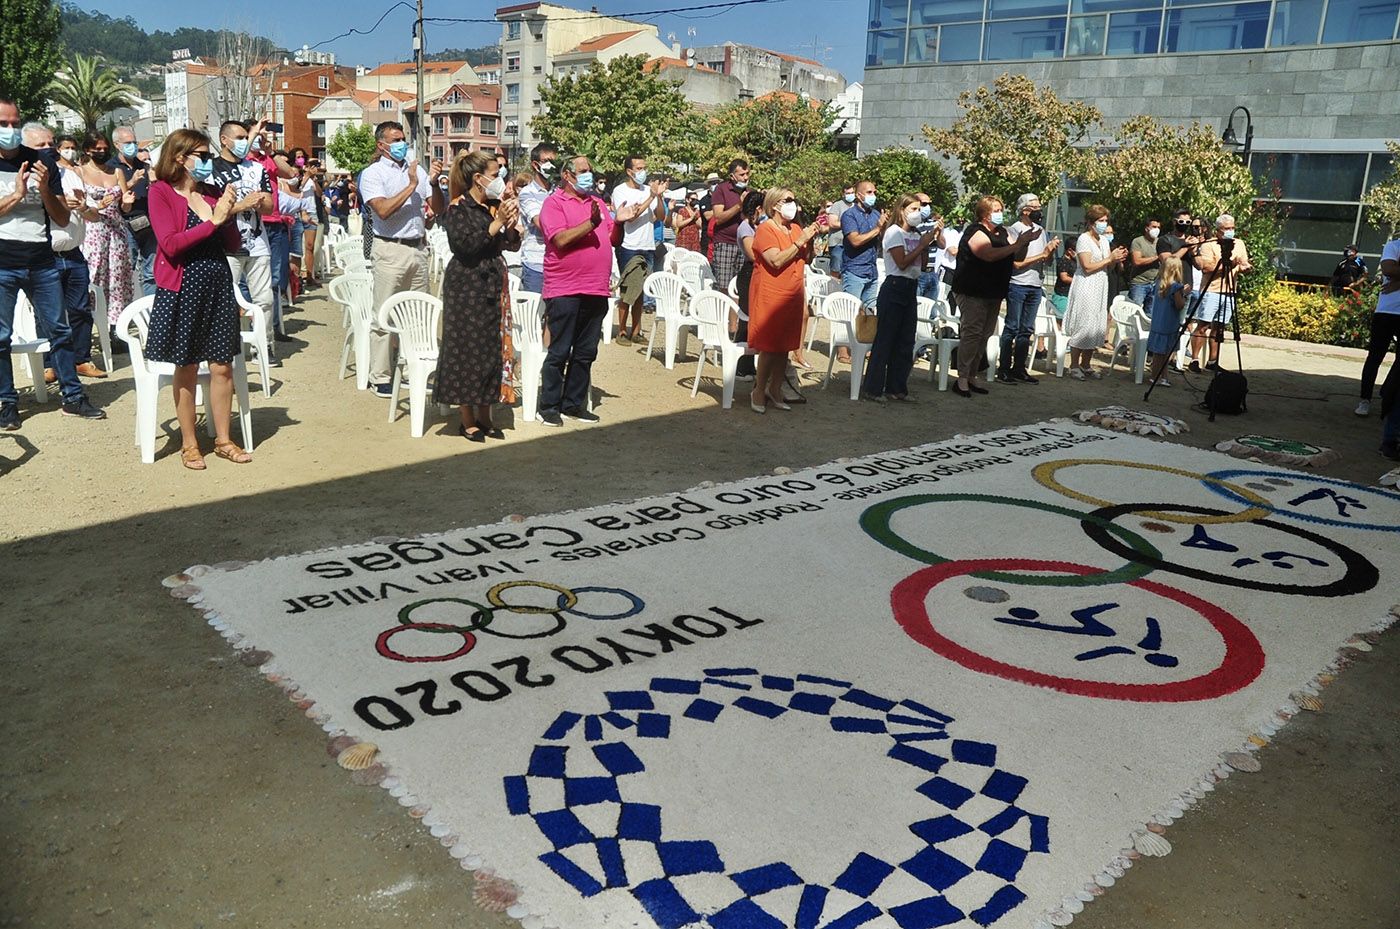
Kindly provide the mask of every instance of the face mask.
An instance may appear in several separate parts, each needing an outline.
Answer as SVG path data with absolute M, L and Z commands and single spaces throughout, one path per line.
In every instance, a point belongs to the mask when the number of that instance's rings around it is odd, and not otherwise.
M 1188 229 L 1189 225 L 1189 221 L 1177 221 L 1175 225 L 1178 232 L 1184 232 Z
M 587 194 L 592 192 L 594 188 L 594 176 L 592 171 L 577 173 L 574 184 L 575 188 L 581 193 Z
M 791 221 L 796 217 L 798 210 L 797 204 L 794 202 L 781 204 L 780 212 L 784 219 Z
M 1044 214 L 1043 210 L 1037 209 L 1030 212 L 1029 216 L 1030 222 L 1034 225 L 1039 225 L 1043 223 L 1044 218 Z
M 446 192 L 449 188 L 449 180 L 445 177 L 439 180 L 439 187 Z
M 213 170 L 213 159 L 199 159 L 196 164 L 192 172 L 192 175 L 196 181 L 202 182 L 207 180 L 212 176 Z
M 1155 240 L 1159 236 L 1160 230 L 1156 228 L 1149 228 L 1147 231 L 1147 237 L 1151 240 Z
M 505 190 L 505 181 L 498 175 L 485 187 L 485 197 L 489 200 L 499 200 L 502 196 Z
M 230 148 L 235 157 L 241 160 L 247 156 L 251 144 L 248 138 L 231 141 Z
M 991 213 L 989 218 L 992 225 L 997 226 L 1002 225 L 1004 218 L 1004 212 L 999 210 Z
M 1106 233 L 1103 237 L 1106 243 L 1112 243 L 1114 239 L 1114 235 L 1111 233 Z
M 864 206 L 868 208 L 873 208 L 877 201 L 877 196 L 874 194 L 868 194 L 863 199 Z
M 1235 237 L 1235 229 L 1229 229 L 1227 230 L 1223 230 L 1221 234 L 1224 239 L 1229 240 L 1233 240 Z
M 555 169 L 552 162 L 542 162 L 537 165 L 536 169 L 538 174 L 548 180 L 554 171 Z
M 60 157 L 69 162 L 76 162 L 78 157 L 78 153 L 76 149 L 67 148 L 59 150 Z
M 932 210 L 931 205 L 923 205 L 920 209 L 920 215 L 922 220 L 927 220 L 931 218 L 932 214 Z
M 747 188 L 749 182 L 743 181 L 733 181 L 733 187 L 737 190 L 743 190 Z
M 1095 232 L 1101 236 L 1106 233 L 1108 225 L 1106 221 L 1100 220 L 1095 222 L 1094 227 Z
M 634 181 L 639 185 L 647 183 L 648 173 L 644 168 L 635 172 L 633 176 Z
M 389 149 L 390 156 L 393 160 L 401 162 L 405 160 L 408 152 L 408 143 L 402 140 L 390 144 Z
M 130 142 L 128 143 L 123 143 L 120 147 L 121 154 L 129 159 L 136 157 L 138 147 L 135 142 Z
M 906 211 L 905 217 L 906 223 L 911 226 L 917 225 L 924 218 L 922 209 Z
M 21 144 L 22 134 L 21 129 L 14 127 L 0 127 L 0 149 L 10 150 L 18 148 Z
M 297 157 L 295 160 L 295 165 L 299 167 L 304 167 L 306 163 L 305 158 L 301 157 Z
M 855 200 L 855 196 L 854 193 L 850 193 L 843 196 L 843 200 L 848 204 L 853 204 Z

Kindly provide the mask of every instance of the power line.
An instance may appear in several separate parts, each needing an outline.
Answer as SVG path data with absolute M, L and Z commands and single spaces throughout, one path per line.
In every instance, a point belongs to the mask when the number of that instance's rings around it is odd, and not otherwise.
M 366 30 L 361 30 L 357 28 L 352 28 L 334 37 L 321 41 L 307 47 L 316 48 L 353 35 L 369 35 L 378 29 L 387 17 L 399 7 L 403 7 L 416 12 L 415 7 L 404 0 L 398 0 L 383 13 L 373 26 Z
M 662 15 L 719 9 L 731 9 L 744 6 L 780 3 L 787 0 L 728 0 L 724 2 L 661 9 L 639 10 L 611 13 L 594 13 L 569 17 L 551 17 L 547 20 L 552 23 L 580 20 L 592 20 L 606 18 L 652 17 Z M 495 18 L 462 18 L 435 17 L 425 18 L 425 22 L 459 23 L 470 24 L 496 24 L 503 21 Z

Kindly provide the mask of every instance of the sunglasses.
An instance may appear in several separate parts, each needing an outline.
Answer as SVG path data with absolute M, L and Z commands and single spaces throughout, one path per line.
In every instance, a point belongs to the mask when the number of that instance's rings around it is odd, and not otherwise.
M 207 160 L 212 156 L 209 150 L 197 150 L 189 152 L 189 156 L 199 157 L 202 160 Z
M 781 200 L 780 203 L 795 203 L 796 201 L 794 197 L 789 197 Z

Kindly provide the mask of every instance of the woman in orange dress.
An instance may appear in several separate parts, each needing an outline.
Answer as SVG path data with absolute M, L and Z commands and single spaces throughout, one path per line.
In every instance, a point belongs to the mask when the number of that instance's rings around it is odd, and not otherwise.
M 811 242 L 819 230 L 816 223 L 803 227 L 794 222 L 799 207 L 791 190 L 775 187 L 766 192 L 763 210 L 767 220 L 757 226 L 753 241 L 754 262 L 749 294 L 748 346 L 758 354 L 755 384 L 750 400 L 752 410 L 763 415 L 769 401 L 782 411 L 792 409 L 783 399 L 782 387 L 789 353 L 800 348 L 805 307 L 804 268 L 811 254 Z

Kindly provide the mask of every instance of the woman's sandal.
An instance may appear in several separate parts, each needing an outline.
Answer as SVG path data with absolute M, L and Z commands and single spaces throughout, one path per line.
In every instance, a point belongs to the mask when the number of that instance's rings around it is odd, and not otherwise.
M 197 445 L 195 446 L 189 446 L 181 448 L 180 458 L 185 468 L 198 471 L 206 470 L 207 466 L 205 462 L 204 457 Z
M 215 443 L 214 454 L 220 458 L 237 464 L 250 463 L 253 459 L 252 455 L 230 440 L 229 442 Z

